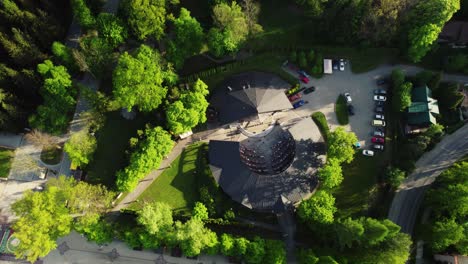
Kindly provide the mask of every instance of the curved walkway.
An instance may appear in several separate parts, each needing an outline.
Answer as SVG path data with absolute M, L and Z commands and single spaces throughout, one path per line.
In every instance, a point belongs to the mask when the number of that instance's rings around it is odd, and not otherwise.
M 435 148 L 429 152 L 425 153 L 417 162 L 415 171 L 401 184 L 394 197 L 389 213 L 388 218 L 397 224 L 401 226 L 401 231 L 412 235 L 416 218 L 423 199 L 425 190 L 430 186 L 441 173 L 462 157 L 468 154 L 468 125 L 465 124 L 464 126 L 451 135 L 445 136 L 441 142 L 437 144 Z

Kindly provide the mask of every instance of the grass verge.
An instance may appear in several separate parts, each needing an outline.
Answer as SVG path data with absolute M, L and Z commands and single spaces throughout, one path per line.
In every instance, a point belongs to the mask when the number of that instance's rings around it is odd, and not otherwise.
M 377 176 L 382 169 L 380 166 L 382 159 L 381 155 L 377 155 L 373 157 L 362 156 L 360 152 L 357 152 L 353 161 L 349 164 L 343 164 L 342 166 L 344 179 L 342 183 L 333 193 L 336 199 L 336 205 L 338 209 L 338 215 L 341 217 L 348 217 L 364 215 L 366 214 L 369 207 L 369 201 L 372 192 L 377 183 Z
M 11 166 L 12 160 L 14 155 L 14 151 L 10 149 L 2 148 L 0 148 L 0 178 L 6 178 L 8 177 Z
M 138 203 L 128 208 L 130 209 L 139 210 L 145 202 L 163 202 L 169 204 L 176 212 L 181 211 L 190 211 L 194 204 L 199 198 L 197 186 L 200 178 L 210 178 L 212 172 L 204 170 L 202 162 L 198 157 L 199 153 L 208 147 L 207 144 L 194 144 L 187 147 L 172 163 L 170 167 L 166 168 L 139 197 Z M 209 174 L 204 172 L 210 172 Z
M 325 141 L 326 142 L 330 134 L 330 129 L 326 120 L 326 119 L 325 115 L 321 112 L 316 112 L 312 114 L 312 118 L 318 127 Z
M 115 175 L 117 171 L 125 167 L 127 163 L 127 158 L 126 151 L 129 146 L 129 139 L 137 135 L 137 130 L 143 129 L 148 120 L 148 118 L 139 113 L 138 113 L 136 118 L 132 120 L 127 120 L 120 116 L 120 111 L 110 112 L 106 115 L 106 121 L 103 127 L 97 134 L 97 148 L 92 161 L 88 166 L 88 172 L 87 181 L 94 184 L 102 184 L 112 189 L 115 187 Z
M 349 122 L 349 118 L 347 109 L 347 105 L 345 97 L 343 95 L 339 95 L 336 102 L 335 107 L 335 111 L 339 125 L 347 125 Z

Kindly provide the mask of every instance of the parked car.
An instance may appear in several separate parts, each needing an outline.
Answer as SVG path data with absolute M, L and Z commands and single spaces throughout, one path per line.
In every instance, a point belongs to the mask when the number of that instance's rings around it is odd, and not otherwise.
M 368 156 L 374 156 L 374 152 L 371 150 L 363 150 L 362 153 L 363 155 Z
M 351 105 L 348 105 L 348 112 L 350 116 L 351 114 L 351 116 L 355 114 L 354 109 L 355 108 Z
M 376 114 L 375 117 L 375 119 L 380 120 L 385 120 L 385 119 L 384 115 L 380 114 Z
M 387 98 L 385 97 L 387 96 L 379 95 L 374 95 L 374 100 L 376 101 L 380 101 L 385 102 Z
M 295 94 L 291 96 L 288 97 L 288 98 L 290 102 L 293 102 L 301 98 L 302 97 L 300 93 L 296 93 L 298 94 Z
M 340 59 L 339 65 L 339 69 L 340 71 L 344 71 L 345 67 L 345 64 L 343 59 Z
M 299 70 L 298 73 L 300 75 L 307 78 L 311 78 L 310 77 L 305 71 L 301 70 Z
M 387 79 L 383 78 L 379 78 L 381 79 L 377 79 L 377 85 L 383 85 L 387 83 Z
M 379 101 L 375 101 L 375 106 L 378 107 L 383 107 L 385 104 L 385 102 Z
M 384 137 L 385 135 L 386 134 L 382 131 L 380 130 L 376 130 L 373 132 L 373 136 L 378 137 Z
M 376 107 L 375 108 L 375 112 L 378 113 L 383 113 L 384 112 L 384 108 L 380 106 Z
M 313 86 L 308 88 L 307 87 L 304 91 L 304 94 L 308 94 L 311 93 L 315 91 L 315 87 Z
M 373 120 L 372 123 L 373 126 L 381 127 L 385 127 L 386 125 L 385 121 L 381 120 Z
M 349 105 L 352 101 L 352 97 L 351 99 L 350 93 L 345 93 L 344 96 L 346 100 L 346 101 Z
M 383 144 L 385 141 L 385 139 L 380 137 L 372 137 L 371 140 L 372 143 L 378 143 Z
M 372 146 L 373 148 L 374 149 L 382 151 L 384 150 L 384 146 L 379 144 L 375 144 Z
M 293 108 L 295 109 L 300 107 L 304 105 L 305 103 L 305 101 L 301 99 L 301 100 L 298 101 L 293 104 Z
M 309 83 L 309 78 L 308 78 L 304 76 L 300 76 L 300 78 L 299 78 L 302 82 L 306 84 Z
M 384 89 L 375 89 L 374 92 L 375 95 L 387 95 L 387 91 Z
M 333 71 L 334 70 L 338 70 L 339 66 L 339 61 L 335 60 L 332 60 Z

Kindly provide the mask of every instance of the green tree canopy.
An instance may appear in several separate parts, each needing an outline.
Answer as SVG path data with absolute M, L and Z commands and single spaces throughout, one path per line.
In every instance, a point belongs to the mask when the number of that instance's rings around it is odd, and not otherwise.
M 317 264 L 319 260 L 319 259 L 311 249 L 300 249 L 297 255 L 298 261 L 301 264 Z
M 21 242 L 15 250 L 15 256 L 18 258 L 25 258 L 32 263 L 37 260 L 37 258 L 46 256 L 52 250 L 56 248 L 56 239 L 69 233 L 71 229 L 72 219 L 63 200 L 59 199 L 61 194 L 58 188 L 54 187 L 50 187 L 43 192 L 38 192 L 34 193 L 30 191 L 25 192 L 23 198 L 17 201 L 12 205 L 12 209 L 19 218 L 14 224 L 15 235 Z
M 97 19 L 97 26 L 99 34 L 105 39 L 110 46 L 114 48 L 123 43 L 124 43 L 128 35 L 127 30 L 122 20 L 116 16 L 112 14 L 108 13 L 100 13 Z
M 96 22 L 96 20 L 92 14 L 91 11 L 86 4 L 86 0 L 71 0 L 71 4 L 73 12 L 75 16 L 78 20 L 81 26 L 86 29 L 89 29 L 95 26 Z
M 409 58 L 414 62 L 419 62 L 426 53 L 430 50 L 433 43 L 436 40 L 444 25 L 460 7 L 460 0 L 434 0 L 432 1 L 422 1 L 417 3 L 413 8 L 409 16 L 408 22 L 410 29 L 408 33 L 408 39 L 409 43 L 408 54 Z
M 387 168 L 385 172 L 385 179 L 394 189 L 398 188 L 406 176 L 405 172 L 399 169 L 400 168 L 392 167 L 391 166 Z
M 197 125 L 206 122 L 206 110 L 209 104 L 206 99 L 209 92 L 208 87 L 204 82 L 198 79 L 191 90 L 183 93 L 180 97 L 180 99 L 169 106 L 166 112 L 166 116 L 170 130 L 176 135 L 181 134 L 190 130 Z
M 137 222 L 142 225 L 149 234 L 154 235 L 159 239 L 163 241 L 166 241 L 169 235 L 169 233 L 173 231 L 173 225 L 172 208 L 168 204 L 160 202 L 156 202 L 154 203 L 149 203 L 145 204 L 141 210 L 137 212 Z
M 351 248 L 355 242 L 359 242 L 361 240 L 364 233 L 364 226 L 359 220 L 355 220 L 350 218 L 346 218 L 346 219 L 338 221 L 335 226 L 335 229 L 339 246 L 342 251 L 345 248 Z
M 99 219 L 99 215 L 109 209 L 112 201 L 113 195 L 100 185 L 90 185 L 84 182 L 77 182 L 72 178 L 67 178 L 63 175 L 58 178 L 52 178 L 48 180 L 45 190 L 41 192 L 26 192 L 23 197 L 12 205 L 12 209 L 19 218 L 14 224 L 15 235 L 21 242 L 15 251 L 16 258 L 21 258 L 25 257 L 28 261 L 34 262 L 37 258 L 45 256 L 56 247 L 56 239 L 69 233 L 72 226 L 72 217 L 76 217 L 76 224 L 82 227 L 96 224 Z
M 192 217 L 198 219 L 202 221 L 207 219 L 209 218 L 208 211 L 206 207 L 203 203 L 197 202 L 196 201 L 194 208 L 193 207 Z
M 36 115 L 31 116 L 30 121 L 32 126 L 44 131 L 54 134 L 57 134 L 64 130 L 68 125 L 68 112 L 72 110 L 75 103 L 75 99 L 76 91 L 73 89 L 72 84 L 71 77 L 64 66 L 55 66 L 50 60 L 46 60 L 44 63 L 37 65 L 37 71 L 44 77 L 44 82 L 40 91 L 44 99 L 44 104 L 38 107 Z
M 146 45 L 141 45 L 134 57 L 126 52 L 120 56 L 118 63 L 113 75 L 114 97 L 122 106 L 130 110 L 136 105 L 140 111 L 148 112 L 154 110 L 161 104 L 167 93 L 167 89 L 163 84 L 165 73 L 162 67 L 159 54 Z
M 349 163 L 353 160 L 355 151 L 354 144 L 358 141 L 356 135 L 352 132 L 346 132 L 343 127 L 338 127 L 335 131 L 331 132 L 328 139 L 328 150 L 327 154 L 329 159 L 336 159 L 339 163 L 344 162 Z
M 197 256 L 204 250 L 214 247 L 218 244 L 217 234 L 205 227 L 202 221 L 198 219 L 193 218 L 182 225 L 179 221 L 176 224 L 176 228 L 175 235 L 176 241 L 178 241 L 184 254 L 187 256 Z
M 263 259 L 263 263 L 280 264 L 285 264 L 286 262 L 286 252 L 284 242 L 277 240 L 266 240 L 265 243 L 265 254 Z
M 217 57 L 228 53 L 233 53 L 237 51 L 247 38 L 249 31 L 249 27 L 247 19 L 240 6 L 233 0 L 230 5 L 224 2 L 221 2 L 213 7 L 213 17 L 215 28 L 210 29 L 208 36 L 208 44 L 211 50 Z
M 97 145 L 96 137 L 92 136 L 86 129 L 73 134 L 72 135 L 69 140 L 64 144 L 64 149 L 68 154 L 71 160 L 74 165 L 79 166 L 87 165 L 91 160 L 96 149 Z
M 133 0 L 129 2 L 129 13 L 128 22 L 134 34 L 137 38 L 141 40 L 145 40 L 149 36 L 151 36 L 158 40 L 164 35 L 165 24 L 166 20 L 166 0 Z
M 228 234 L 225 233 L 220 236 L 220 252 L 225 256 L 232 256 L 236 255 L 235 244 L 235 238 L 234 238 L 229 234 Z M 243 254 L 238 254 L 241 255 Z
M 179 16 L 174 22 L 174 37 L 168 44 L 168 54 L 169 60 L 174 63 L 175 68 L 181 68 L 183 65 L 185 59 L 198 53 L 199 53 L 203 45 L 204 39 L 204 35 L 203 30 L 199 22 L 194 18 L 190 16 L 190 12 L 186 8 L 181 8 Z
M 142 134 L 142 138 L 139 142 L 135 139 L 138 143 L 136 151 L 131 154 L 130 159 L 130 164 L 124 170 L 117 172 L 117 179 L 116 183 L 117 187 L 120 191 L 132 191 L 137 185 L 139 180 L 143 178 L 152 170 L 157 168 L 164 157 L 171 151 L 174 144 L 169 133 L 168 133 L 160 127 L 156 127 L 154 128 L 147 128 Z
M 343 180 L 342 168 L 338 160 L 334 158 L 329 158 L 331 159 L 328 159 L 326 164 L 323 168 L 319 169 L 318 176 L 321 182 L 321 187 L 328 189 L 331 189 L 335 187 L 340 185 Z
M 318 190 L 310 199 L 304 201 L 299 205 L 298 210 L 298 214 L 302 221 L 307 223 L 312 226 L 316 223 L 325 224 L 329 224 L 333 223 L 334 219 L 334 215 L 337 210 L 335 206 L 335 198 L 330 194 L 322 190 Z
M 388 227 L 387 229 L 386 225 L 375 219 L 373 219 L 368 217 L 366 218 L 361 218 L 360 220 L 364 227 L 364 232 L 362 241 L 367 245 L 371 246 L 376 245 L 385 240 L 389 232 Z
M 265 251 L 265 240 L 259 237 L 255 237 L 250 243 L 248 243 L 245 255 L 244 254 L 244 259 L 246 263 L 251 264 L 257 264 L 262 263 L 264 257 L 266 252 Z

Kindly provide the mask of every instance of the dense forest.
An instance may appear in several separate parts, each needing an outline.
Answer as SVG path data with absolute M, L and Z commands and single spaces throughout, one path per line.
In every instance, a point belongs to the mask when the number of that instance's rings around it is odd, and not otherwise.
M 71 18 L 71 11 L 68 1 L 53 0 L 49 1 L 43 0 L 39 1 L 25 0 L 3 0 L 0 12 L 0 54 L 0 98 L 1 102 L 0 111 L 0 129 L 4 130 L 19 131 L 28 126 L 28 117 L 42 101 L 39 89 L 41 85 L 39 74 L 36 70 L 38 64 L 50 57 L 53 40 L 63 39 L 68 29 Z

